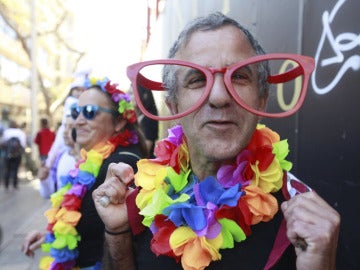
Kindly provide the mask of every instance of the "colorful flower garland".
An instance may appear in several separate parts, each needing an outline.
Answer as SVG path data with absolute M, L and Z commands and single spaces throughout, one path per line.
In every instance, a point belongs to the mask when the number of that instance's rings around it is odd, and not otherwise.
M 166 255 L 172 257 L 181 262 L 184 269 L 203 269 L 213 261 L 221 259 L 220 249 L 233 248 L 235 242 L 244 241 L 251 232 L 251 225 L 271 220 L 278 211 L 278 204 L 276 198 L 269 193 L 278 191 L 282 187 L 283 171 L 289 171 L 293 165 L 285 159 L 289 151 L 287 140 L 280 141 L 279 135 L 263 125 L 258 125 L 256 130 L 248 146 L 239 153 L 234 164 L 221 166 L 216 177 L 210 175 L 201 181 L 191 172 L 188 150 L 181 126 L 176 126 L 169 130 L 169 136 L 157 144 L 155 151 L 156 159 L 143 159 L 138 162 L 138 171 L 135 177 L 135 184 L 142 188 L 136 198 L 136 203 L 140 210 L 140 214 L 144 216 L 143 224 L 151 229 L 153 236 L 151 243 L 151 251 L 157 255 Z
M 136 133 L 126 129 L 115 137 L 110 138 L 107 142 L 98 144 L 91 150 L 87 153 L 83 148 L 81 151 L 82 160 L 77 163 L 74 169 L 70 171 L 68 175 L 61 177 L 63 187 L 50 196 L 52 207 L 44 213 L 48 221 L 47 232 L 45 242 L 42 246 L 43 251 L 50 253 L 51 256 L 46 256 L 41 259 L 39 266 L 41 270 L 50 269 L 52 270 L 73 269 L 76 263 L 76 259 L 79 255 L 77 250 L 78 242 L 81 241 L 81 237 L 76 229 L 76 227 L 81 217 L 80 208 L 84 197 L 87 191 L 91 189 L 95 182 L 104 159 L 105 159 L 120 145 L 125 147 L 134 144 L 138 144 L 138 138 Z M 103 91 L 111 94 L 114 101 L 118 103 L 120 114 L 131 123 L 136 122 L 136 116 L 128 95 L 117 89 L 117 85 L 112 85 L 108 79 L 98 80 L 94 79 L 90 79 L 88 87 L 94 85 L 99 85 Z

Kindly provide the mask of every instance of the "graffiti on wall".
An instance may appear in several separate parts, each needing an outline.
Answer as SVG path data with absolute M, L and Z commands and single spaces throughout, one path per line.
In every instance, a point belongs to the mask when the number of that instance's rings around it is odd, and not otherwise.
M 360 46 L 360 34 L 349 32 L 344 32 L 334 36 L 331 26 L 339 10 L 346 2 L 346 0 L 338 0 L 331 12 L 325 10 L 322 16 L 322 24 L 323 28 L 319 43 L 316 51 L 315 58 L 317 65 L 312 75 L 311 80 L 312 86 L 316 94 L 321 95 L 326 94 L 333 90 L 339 82 L 346 72 L 352 71 L 355 72 L 360 70 L 360 55 L 350 53 Z M 319 87 L 318 77 L 321 70 L 329 67 L 336 67 L 337 73 L 333 76 L 327 76 L 331 79 L 324 85 Z M 333 53 L 332 57 L 320 58 L 325 45 L 330 47 Z M 347 52 L 347 56 L 343 55 Z

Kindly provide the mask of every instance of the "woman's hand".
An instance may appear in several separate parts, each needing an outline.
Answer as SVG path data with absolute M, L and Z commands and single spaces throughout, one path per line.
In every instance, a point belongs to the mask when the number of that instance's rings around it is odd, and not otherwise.
M 38 231 L 33 231 L 29 233 L 28 233 L 26 237 L 24 242 L 21 247 L 21 251 L 26 255 L 30 257 L 33 257 L 35 253 L 34 253 L 36 249 L 38 249 L 45 240 L 45 233 L 42 233 Z

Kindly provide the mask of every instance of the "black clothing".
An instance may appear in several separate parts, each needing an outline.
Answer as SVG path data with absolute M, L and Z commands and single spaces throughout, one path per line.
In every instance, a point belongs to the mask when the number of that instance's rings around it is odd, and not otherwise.
M 5 163 L 4 161 L 5 169 L 5 188 L 8 189 L 10 182 L 10 178 L 14 179 L 13 180 L 13 187 L 16 188 L 18 187 L 18 173 L 21 162 L 22 157 L 20 156 L 16 156 L 18 157 L 9 157 L 11 158 L 5 157 Z
M 104 240 L 104 225 L 97 212 L 92 197 L 92 192 L 100 185 L 104 182 L 109 164 L 113 162 L 115 163 L 122 162 L 129 164 L 134 170 L 135 173 L 137 169 L 136 163 L 141 157 L 140 152 L 135 144 L 128 147 L 123 147 L 119 146 L 108 158 L 103 161 L 97 178 L 92 188 L 84 196 L 80 210 L 82 216 L 76 228 L 81 236 L 81 240 L 78 245 L 79 256 L 77 259 L 77 266 L 84 267 L 95 265 L 95 263 L 102 260 Z
M 272 248 L 281 222 L 284 217 L 280 209 L 273 219 L 268 222 L 261 222 L 251 227 L 252 233 L 244 242 L 236 243 L 234 249 L 221 249 L 222 259 L 218 261 L 211 262 L 209 266 L 204 269 L 209 270 L 218 270 L 222 269 L 227 270 L 250 269 L 252 270 L 263 269 L 267 261 Z M 144 270 L 182 269 L 181 262 L 177 264 L 174 258 L 163 256 L 157 257 L 150 249 L 150 242 L 153 234 L 147 228 L 144 233 L 135 236 L 136 246 L 137 269 Z M 271 269 L 286 270 L 296 269 L 296 256 L 293 246 L 289 246 L 278 263 Z M 284 198 L 280 189 L 275 195 L 280 205 Z

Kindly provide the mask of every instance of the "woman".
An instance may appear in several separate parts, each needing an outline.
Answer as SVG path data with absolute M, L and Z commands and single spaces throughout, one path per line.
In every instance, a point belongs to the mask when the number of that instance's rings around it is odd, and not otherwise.
M 68 175 L 62 178 L 63 188 L 51 196 L 52 208 L 45 213 L 49 223 L 45 242 L 42 246 L 43 250 L 50 252 L 51 257 L 44 257 L 40 263 L 40 269 L 70 269 L 77 266 L 83 269 L 99 269 L 103 255 L 104 225 L 96 211 L 91 193 L 104 181 L 109 164 L 113 162 L 124 162 L 136 169 L 136 163 L 146 152 L 141 134 L 138 130 L 136 122 L 136 116 L 128 95 L 119 89 L 106 78 L 101 80 L 91 79 L 87 82 L 88 89 L 82 93 L 77 104 L 71 107 L 71 116 L 75 119 L 76 137 L 77 142 L 82 148 L 81 153 L 82 159 Z M 34 247 L 38 242 L 40 235 L 27 239 L 22 250 L 28 255 L 32 255 Z
M 76 163 L 80 158 L 80 151 L 79 146 L 72 137 L 72 131 L 74 128 L 74 124 L 75 120 L 70 116 L 70 110 L 68 110 L 65 122 L 63 136 L 64 143 L 65 147 L 57 152 L 54 162 L 48 174 L 48 168 L 44 167 L 41 167 L 39 173 L 40 175 L 49 174 L 48 177 L 40 182 L 40 186 L 39 190 L 42 197 L 47 198 L 53 193 L 62 187 L 61 176 L 65 175 L 72 169 L 73 169 Z

